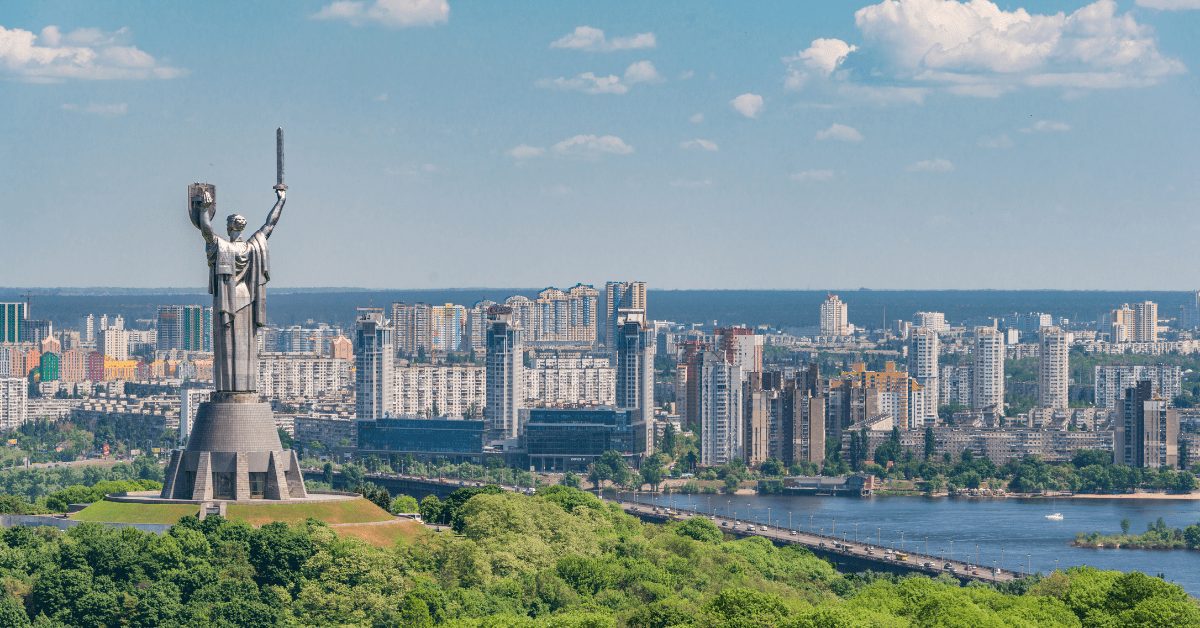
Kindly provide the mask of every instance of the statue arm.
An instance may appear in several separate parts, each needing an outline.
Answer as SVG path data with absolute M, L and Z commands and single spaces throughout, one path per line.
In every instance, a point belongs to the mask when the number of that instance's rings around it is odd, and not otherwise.
M 200 230 L 205 241 L 209 243 L 213 242 L 217 237 L 212 228 L 208 213 L 202 208 L 197 208 L 195 212 L 198 218 L 196 222 L 197 226 Z
M 282 210 L 285 204 L 286 200 L 285 190 L 277 189 L 277 201 L 270 212 L 264 225 L 257 232 L 262 234 L 264 238 L 269 238 L 281 215 Z

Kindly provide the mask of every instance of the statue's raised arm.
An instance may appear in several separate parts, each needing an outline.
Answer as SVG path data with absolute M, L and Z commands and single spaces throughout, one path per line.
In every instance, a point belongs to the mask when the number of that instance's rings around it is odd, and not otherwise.
M 263 226 L 257 232 L 262 234 L 264 238 L 269 238 L 280 217 L 286 201 L 286 190 L 276 187 L 277 201 L 271 210 Z
M 211 221 L 215 211 L 215 188 L 209 184 L 196 183 L 189 186 L 190 216 L 193 223 L 201 232 L 206 242 L 211 243 L 218 237 L 214 232 L 211 225 Z

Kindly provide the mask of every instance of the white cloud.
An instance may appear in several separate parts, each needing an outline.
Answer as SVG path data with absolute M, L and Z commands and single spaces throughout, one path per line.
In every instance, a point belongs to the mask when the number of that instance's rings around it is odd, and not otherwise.
M 1132 13 L 1119 13 L 1116 0 L 1098 0 L 1069 13 L 1039 13 L 1021 8 L 1004 10 L 991 0 L 886 0 L 855 11 L 855 22 L 862 40 L 855 45 L 836 39 L 816 39 L 808 49 L 785 59 L 785 86 L 793 90 L 813 85 L 847 97 L 880 95 L 871 89 L 940 90 L 959 96 L 993 98 L 1015 90 L 1045 88 L 1075 91 L 1142 87 L 1157 84 L 1166 78 L 1187 71 L 1183 63 L 1160 52 L 1154 30 L 1138 22 Z M 1142 5 L 1200 6 L 1200 0 L 1138 0 Z M 900 92 L 901 100 L 920 102 L 923 92 Z M 858 86 L 860 90 L 843 90 L 848 85 Z
M 375 96 L 372 100 L 376 102 L 387 102 L 389 99 L 389 94 L 385 92 L 386 93 L 381 93 Z
M 1030 126 L 1022 129 L 1022 132 L 1029 133 L 1045 133 L 1066 132 L 1071 130 L 1070 125 L 1064 122 L 1048 120 L 1039 120 Z
M 710 140 L 699 138 L 688 140 L 688 141 L 681 142 L 680 147 L 684 149 L 693 150 L 701 150 L 711 152 L 715 152 L 719 150 L 718 144 Z
M 62 110 L 99 116 L 112 117 L 125 115 L 128 111 L 128 107 L 127 103 L 116 103 L 108 104 L 90 103 L 86 105 L 80 105 L 72 103 L 66 103 L 61 106 Z
M 673 187 L 687 189 L 698 189 L 711 187 L 713 182 L 709 179 L 675 179 L 669 183 Z
M 834 122 L 829 128 L 817 132 L 814 138 L 820 141 L 829 140 L 847 142 L 860 142 L 864 139 L 862 134 L 856 129 L 852 127 Z
M 621 138 L 611 135 L 598 136 L 590 134 L 581 134 L 566 139 L 552 146 L 551 150 L 556 154 L 564 156 L 595 157 L 607 154 L 620 155 L 626 155 L 634 152 L 633 147 L 624 142 Z
M 654 83 L 662 80 L 655 67 L 650 61 L 639 61 L 627 66 L 622 78 L 612 74 L 606 75 L 598 75 L 592 72 L 586 72 L 570 78 L 562 77 L 551 79 L 542 79 L 536 83 L 539 87 L 569 91 L 577 91 L 589 94 L 614 94 L 619 95 L 627 93 L 633 85 L 644 83 Z
M 323 7 L 310 17 L 320 20 L 341 20 L 357 26 L 373 23 L 394 28 L 403 28 L 417 26 L 430 26 L 447 22 L 450 10 L 447 0 L 374 0 L 369 2 L 364 0 L 338 0 Z
M 546 152 L 544 148 L 524 144 L 520 144 L 506 152 L 510 157 L 517 160 L 522 160 L 534 158 L 540 156 Z
M 1007 134 L 1001 134 L 996 136 L 988 136 L 982 137 L 978 140 L 977 145 L 982 148 L 993 149 L 1007 149 L 1013 147 L 1014 143 Z
M 52 25 L 46 27 L 38 34 L 18 28 L 10 29 L 0 26 L 0 76 L 6 75 L 33 82 L 57 82 L 70 79 L 93 80 L 134 80 L 175 78 L 184 74 L 183 70 L 161 63 L 148 53 L 127 43 L 130 31 L 124 28 L 110 33 L 92 28 L 78 29 L 65 34 Z
M 790 180 L 800 182 L 822 182 L 831 180 L 835 175 L 834 170 L 824 169 L 814 169 L 801 171 L 789 175 Z
M 704 120 L 704 114 L 699 112 L 692 115 L 688 118 L 689 122 L 693 124 L 701 124 Z
M 1200 0 L 1136 0 L 1137 5 L 1143 7 L 1160 10 L 1193 10 L 1200 9 Z
M 813 40 L 809 48 L 794 55 L 783 59 L 787 69 L 785 88 L 796 90 L 802 88 L 811 75 L 829 77 L 851 52 L 858 48 L 839 39 L 825 38 Z
M 655 48 L 656 40 L 654 33 L 650 32 L 636 34 L 631 36 L 607 38 L 603 30 L 589 26 L 578 26 L 570 33 L 551 43 L 552 48 L 570 49 L 594 52 L 609 52 L 616 51 Z
M 908 166 L 907 170 L 911 172 L 935 172 L 940 173 L 949 172 L 954 170 L 954 164 L 948 160 L 940 158 L 918 161 Z
M 748 118 L 756 118 L 763 108 L 764 103 L 762 95 L 750 93 L 745 93 L 736 97 L 730 101 L 731 106 L 739 113 Z

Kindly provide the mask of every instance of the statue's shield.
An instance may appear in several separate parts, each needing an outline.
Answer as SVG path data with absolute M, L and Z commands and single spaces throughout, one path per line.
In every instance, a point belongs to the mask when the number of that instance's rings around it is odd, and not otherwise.
M 193 225 L 199 228 L 200 211 L 206 211 L 209 222 L 214 218 L 216 211 L 216 198 L 215 185 L 207 183 L 194 183 L 188 186 L 188 212 Z

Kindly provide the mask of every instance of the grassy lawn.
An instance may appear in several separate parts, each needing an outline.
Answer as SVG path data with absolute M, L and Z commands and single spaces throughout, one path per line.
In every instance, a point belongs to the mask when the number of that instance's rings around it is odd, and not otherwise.
M 349 524 L 338 525 L 333 528 L 339 536 L 347 536 L 357 538 L 377 547 L 391 547 L 401 540 L 412 540 L 421 534 L 424 530 L 424 526 L 417 522 L 410 520 L 397 520 L 383 523 Z
M 365 523 L 392 520 L 392 515 L 366 499 L 359 498 L 352 500 L 300 503 L 228 504 L 227 514 L 230 519 L 241 520 L 257 526 L 276 521 L 282 521 L 290 523 L 301 522 L 311 517 L 318 519 L 330 524 L 349 523 Z
M 94 503 L 86 508 L 72 515 L 72 519 L 83 521 L 119 523 L 138 523 L 175 524 L 181 517 L 198 514 L 199 505 L 181 504 L 148 504 L 113 502 L 102 500 Z

